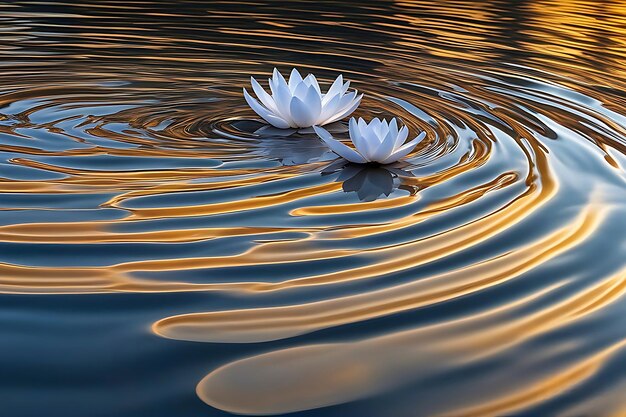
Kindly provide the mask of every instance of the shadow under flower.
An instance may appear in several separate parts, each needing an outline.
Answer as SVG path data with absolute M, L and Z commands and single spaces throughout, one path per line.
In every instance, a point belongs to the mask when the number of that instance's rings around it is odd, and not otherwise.
M 232 124 L 237 130 L 254 139 L 254 153 L 260 156 L 277 161 L 283 165 L 288 166 L 305 164 L 316 161 L 332 160 L 337 157 L 332 152 L 318 137 L 312 128 L 294 129 L 281 129 L 252 120 L 240 120 Z M 328 125 L 332 132 L 343 133 L 347 132 L 347 126 L 339 121 Z
M 397 189 L 403 189 L 413 194 L 418 190 L 415 187 L 404 184 L 403 178 L 410 177 L 415 177 L 413 173 L 404 169 L 409 165 L 401 162 L 389 165 L 361 164 L 356 164 L 340 159 L 334 161 L 321 171 L 322 175 L 330 175 L 339 173 L 335 181 L 342 182 L 342 188 L 344 192 L 356 192 L 360 201 L 367 202 L 374 201 L 383 196 L 388 197 L 391 193 Z

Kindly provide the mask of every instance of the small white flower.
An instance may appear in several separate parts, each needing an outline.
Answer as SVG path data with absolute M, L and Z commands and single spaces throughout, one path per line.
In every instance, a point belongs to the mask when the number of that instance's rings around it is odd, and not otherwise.
M 347 160 L 354 163 L 361 163 L 376 162 L 382 164 L 390 164 L 402 158 L 411 152 L 422 139 L 426 136 L 426 132 L 422 132 L 416 138 L 405 144 L 409 132 L 406 125 L 399 129 L 395 117 L 389 122 L 375 118 L 368 124 L 360 117 L 357 122 L 355 118 L 351 118 L 349 124 L 349 132 L 352 143 L 356 149 L 351 148 L 337 140 L 326 130 L 320 127 L 314 126 L 315 131 L 322 140 L 336 153 Z
M 293 68 L 288 83 L 276 68 L 269 80 L 271 95 L 266 92 L 252 76 L 251 79 L 252 88 L 261 103 L 252 97 L 244 87 L 243 91 L 245 99 L 251 108 L 261 117 L 270 124 L 280 129 L 293 128 L 303 128 L 331 123 L 350 115 L 358 106 L 363 95 L 357 96 L 357 90 L 348 92 L 349 82 L 344 83 L 342 75 L 338 76 L 327 92 L 323 94 L 315 77 L 310 74 L 303 79 L 297 70 Z

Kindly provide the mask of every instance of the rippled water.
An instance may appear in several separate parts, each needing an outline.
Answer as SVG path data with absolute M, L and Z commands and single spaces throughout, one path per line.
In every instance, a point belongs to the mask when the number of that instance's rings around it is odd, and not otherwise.
M 296 412 L 300 416 L 476 416 L 509 415 L 626 416 L 626 238 L 626 2 L 538 1 L 465 2 L 183 2 L 118 1 L 70 2 L 5 2 L 0 7 L 0 323 L 2 416 L 219 416 L 234 413 L 269 415 Z M 326 85 L 340 72 L 366 95 L 356 117 L 401 117 L 414 135 L 425 129 L 428 137 L 406 161 L 387 168 L 342 164 L 313 134 L 258 131 L 262 126 L 241 96 L 251 74 L 263 80 L 275 66 L 287 73 L 293 65 L 316 74 Z

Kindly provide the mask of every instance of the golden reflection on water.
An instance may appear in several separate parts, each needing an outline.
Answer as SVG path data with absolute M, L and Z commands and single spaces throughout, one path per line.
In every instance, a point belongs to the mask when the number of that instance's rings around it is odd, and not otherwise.
M 409 379 L 437 372 L 437 366 L 440 362 L 463 364 L 490 355 L 497 356 L 502 350 L 542 333 L 564 325 L 581 314 L 588 314 L 616 300 L 626 291 L 625 270 L 596 287 L 589 289 L 578 297 L 560 305 L 550 306 L 536 315 L 513 320 L 510 310 L 532 300 L 523 299 L 503 309 L 458 321 L 390 335 L 358 342 L 334 345 L 316 345 L 276 351 L 228 364 L 208 375 L 198 386 L 198 393 L 206 402 L 235 413 L 252 414 L 276 414 L 350 401 L 388 389 Z M 438 410 L 431 415 L 506 415 L 562 392 L 592 375 L 606 358 L 620 349 L 626 342 L 624 340 L 564 369 L 554 369 L 554 373 L 547 376 L 520 372 L 529 364 L 525 358 L 507 368 L 499 368 L 481 377 L 481 390 L 487 389 L 496 399 L 481 404 L 472 391 L 477 387 L 463 385 L 455 390 L 455 401 L 461 410 L 449 413 Z M 512 386 L 501 383 L 517 369 L 516 384 Z M 275 388 L 281 391 L 280 399 L 270 395 Z M 436 404 L 435 408 L 445 408 L 447 404 Z M 489 329 L 487 334 L 481 331 L 487 324 Z M 497 322 L 503 316 L 508 317 L 505 322 Z M 533 299 L 546 294 L 534 294 Z M 553 368 L 549 362 L 543 366 Z M 535 359 L 546 362 L 548 358 Z M 562 346 L 564 350 L 572 347 Z
M 533 415 L 620 415 L 626 410 L 621 379 L 606 370 L 625 356 L 626 329 L 621 326 L 625 285 L 626 153 L 624 3 L 572 1 L 382 2 L 373 5 L 290 3 L 279 7 L 234 2 L 163 7 L 159 2 L 56 3 L 0 5 L 2 69 L 0 95 L 0 293 L 17 295 L 140 294 L 200 294 L 224 296 L 225 304 L 194 303 L 156 311 L 152 337 L 216 344 L 228 352 L 230 344 L 250 345 L 239 357 L 217 355 L 197 387 L 197 395 L 208 405 L 234 413 L 275 414 L 326 407 L 332 415 L 398 415 L 495 416 L 523 412 Z M 296 65 L 319 75 L 326 84 L 339 72 L 367 95 L 355 116 L 401 117 L 414 134 L 425 129 L 428 139 L 403 163 L 388 167 L 357 167 L 339 162 L 311 133 L 263 135 L 240 94 L 250 75 L 265 77 L 275 65 L 284 71 Z
M 592 220 L 586 220 L 579 228 L 557 231 L 554 235 L 526 247 L 463 269 L 378 291 L 304 305 L 289 307 L 194 314 L 168 318 L 156 323 L 155 332 L 175 339 L 229 342 L 256 342 L 288 337 L 342 324 L 361 321 L 455 298 L 516 277 L 580 242 L 592 232 Z

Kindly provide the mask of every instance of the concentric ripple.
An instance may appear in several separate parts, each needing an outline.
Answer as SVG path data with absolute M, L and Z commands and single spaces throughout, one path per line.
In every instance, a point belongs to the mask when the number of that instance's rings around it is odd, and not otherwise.
M 0 41 L 4 83 L 0 90 L 0 293 L 21 296 L 38 293 L 53 297 L 83 294 L 205 294 L 220 301 L 156 307 L 144 325 L 163 338 L 215 344 L 227 352 L 233 346 L 249 345 L 249 349 L 193 364 L 207 375 L 197 384 L 197 395 L 209 406 L 237 414 L 270 415 L 323 408 L 324 415 L 408 416 L 423 415 L 621 415 L 626 412 L 623 390 L 626 329 L 622 323 L 626 285 L 626 122 L 623 78 L 614 76 L 624 70 L 623 6 L 606 4 L 602 11 L 584 2 L 535 2 L 528 6 L 498 2 L 481 4 L 445 2 L 384 2 L 364 7 L 298 2 L 280 8 L 232 3 L 169 5 L 163 2 L 74 5 L 47 4 L 44 14 L 34 2 L 0 8 L 14 41 Z M 276 130 L 259 122 L 240 95 L 251 74 L 261 80 L 275 65 L 284 71 L 295 65 L 317 74 L 326 84 L 339 72 L 366 95 L 355 115 L 366 118 L 399 116 L 414 136 L 425 130 L 428 136 L 406 160 L 390 166 L 360 166 L 339 161 L 310 130 Z M 329 126 L 336 137 L 347 138 L 347 122 Z M 50 24 L 56 10 L 61 21 L 46 32 L 39 28 Z

